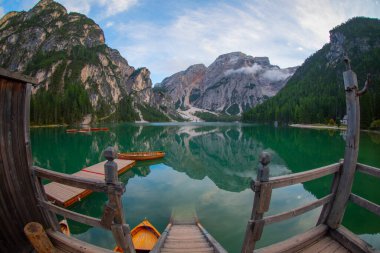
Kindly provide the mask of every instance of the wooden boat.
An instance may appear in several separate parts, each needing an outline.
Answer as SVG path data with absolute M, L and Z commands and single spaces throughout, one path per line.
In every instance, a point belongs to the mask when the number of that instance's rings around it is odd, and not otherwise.
M 69 133 L 74 133 L 78 132 L 78 129 L 67 129 L 66 132 Z
M 109 131 L 109 128 L 82 128 L 80 129 L 67 129 L 66 132 L 69 133 L 78 133 L 76 132 L 83 133 L 90 132 L 105 131 Z
M 60 221 L 59 224 L 61 230 L 63 234 L 64 234 L 69 237 L 70 235 L 71 237 L 71 233 L 66 219 L 64 219 Z
M 162 158 L 165 156 L 165 152 L 159 151 L 154 151 L 150 152 L 135 152 L 119 153 L 118 156 L 119 159 L 134 160 L 140 161 L 157 159 Z
M 153 249 L 153 248 L 157 242 L 160 236 L 161 235 L 153 225 L 146 219 L 143 220 L 143 221 L 134 228 L 132 229 L 131 234 L 134 247 L 137 253 L 138 252 L 148 252 Z M 117 246 L 114 249 L 115 252 L 122 252 L 122 249 Z

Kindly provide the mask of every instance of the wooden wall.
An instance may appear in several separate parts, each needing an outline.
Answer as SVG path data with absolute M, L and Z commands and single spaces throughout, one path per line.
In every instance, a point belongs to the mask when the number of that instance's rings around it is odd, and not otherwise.
M 31 221 L 38 221 L 46 228 L 48 223 L 43 214 L 37 205 L 37 201 L 35 195 L 34 185 L 32 181 L 30 168 L 32 164 L 32 160 L 29 133 L 29 111 L 31 90 L 33 79 L 0 69 L 0 227 L 0 252 L 30 252 L 31 247 L 22 231 L 25 224 Z

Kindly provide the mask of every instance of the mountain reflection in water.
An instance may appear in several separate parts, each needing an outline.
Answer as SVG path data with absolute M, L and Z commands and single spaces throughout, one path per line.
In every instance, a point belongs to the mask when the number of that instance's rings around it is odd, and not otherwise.
M 132 227 L 146 217 L 162 232 L 169 220 L 173 207 L 193 206 L 207 230 L 230 252 L 239 252 L 245 229 L 252 207 L 253 193 L 250 189 L 250 180 L 256 177 L 259 154 L 263 151 L 271 152 L 270 176 L 276 176 L 304 171 L 337 162 L 343 155 L 345 143 L 339 132 L 335 132 L 239 124 L 208 123 L 186 124 L 122 124 L 110 126 L 110 131 L 87 134 L 66 134 L 63 128 L 45 129 L 32 129 L 31 134 L 33 156 L 35 165 L 70 174 L 103 160 L 102 151 L 110 145 L 123 152 L 161 150 L 167 152 L 164 159 L 139 163 L 119 178 L 128 186 L 122 200 L 127 221 Z M 331 176 L 306 183 L 274 190 L 268 215 L 277 213 L 297 207 L 324 196 L 330 191 Z M 374 244 L 380 240 L 380 219 L 357 206 L 349 205 L 344 221 L 345 226 Z M 311 227 L 315 224 L 320 208 L 312 212 L 288 221 L 266 227 L 259 247 L 288 237 Z M 102 230 L 70 222 L 71 231 L 76 237 L 110 249 L 114 245 L 112 235 Z M 377 135 L 362 133 L 361 138 L 359 161 L 374 166 L 380 167 L 379 144 Z M 107 197 L 100 193 L 95 193 L 69 209 L 96 217 L 101 217 Z M 379 180 L 358 174 L 352 191 L 376 203 L 380 203 L 380 196 L 377 192 Z M 358 222 L 356 217 L 361 217 L 363 222 Z

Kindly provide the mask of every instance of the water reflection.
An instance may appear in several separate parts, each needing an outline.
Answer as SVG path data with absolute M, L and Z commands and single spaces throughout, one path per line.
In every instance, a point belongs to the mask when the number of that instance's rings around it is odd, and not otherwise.
M 167 156 L 159 161 L 139 163 L 131 170 L 119 177 L 127 186 L 123 196 L 124 212 L 131 226 L 137 225 L 144 217 L 148 217 L 159 230 L 163 231 L 174 207 L 193 206 L 205 227 L 231 252 L 238 252 L 244 235 L 244 230 L 252 207 L 253 193 L 249 188 L 250 178 L 255 178 L 259 153 L 265 150 L 272 154 L 272 161 L 270 165 L 270 175 L 275 176 L 304 171 L 336 162 L 344 155 L 344 141 L 339 131 L 323 131 L 234 124 L 122 124 L 109 127 L 111 131 L 86 134 L 66 134 L 63 128 L 45 129 L 32 129 L 31 134 L 34 161 L 36 165 L 65 173 L 73 173 L 85 167 L 104 160 L 100 152 L 110 145 L 122 151 L 164 150 Z M 274 191 L 269 214 L 285 211 L 325 196 L 330 191 L 331 177 L 321 179 Z M 380 236 L 375 234 L 380 232 L 380 219 L 356 206 L 349 205 L 343 224 L 351 230 L 369 240 L 379 241 L 375 246 L 380 247 Z M 297 218 L 266 228 L 260 246 L 269 244 L 305 230 L 315 225 L 320 210 L 316 210 Z M 112 235 L 103 231 L 70 222 L 73 234 L 77 237 L 107 248 L 113 248 Z M 364 163 L 380 167 L 380 163 L 378 135 L 362 133 L 359 160 Z M 354 192 L 376 203 L 380 203 L 380 196 L 377 191 L 380 180 L 357 174 L 353 188 Z M 106 199 L 105 194 L 95 193 L 70 209 L 100 218 Z M 359 223 L 356 217 L 363 217 L 364 223 Z

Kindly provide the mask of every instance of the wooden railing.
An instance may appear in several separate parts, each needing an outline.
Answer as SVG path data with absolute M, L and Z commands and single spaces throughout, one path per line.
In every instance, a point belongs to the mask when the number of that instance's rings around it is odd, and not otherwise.
M 263 152 L 260 156 L 260 161 L 261 165 L 258 170 L 256 180 L 252 180 L 251 188 L 255 192 L 251 218 L 248 222 L 244 241 L 242 249 L 242 252 L 251 252 L 254 250 L 256 243 L 261 237 L 265 225 L 276 223 L 302 214 L 323 205 L 317 224 L 320 229 L 330 228 L 325 225 L 330 214 L 336 195 L 343 167 L 343 160 L 337 163 L 308 171 L 282 176 L 269 178 L 269 169 L 270 157 L 268 153 Z M 331 174 L 335 174 L 331 185 L 330 194 L 305 205 L 286 212 L 264 217 L 264 213 L 269 210 L 270 202 L 272 193 L 272 189 L 283 187 L 316 179 Z M 380 216 L 380 205 L 379 205 L 350 192 L 348 200 Z M 337 237 L 342 236 L 349 237 L 350 244 L 346 247 L 357 247 L 362 250 L 368 246 L 359 244 L 361 242 L 354 243 L 356 239 L 342 227 L 338 229 L 329 227 L 332 229 L 332 236 Z M 362 173 L 380 178 L 380 169 L 363 164 L 357 163 L 356 171 Z M 340 240 L 341 244 L 344 240 Z
M 360 206 L 377 215 L 380 216 L 380 205 L 376 204 L 357 195 L 353 193 L 351 193 L 349 197 L 349 200 L 355 204 Z M 370 166 L 364 164 L 358 163 L 356 169 L 357 172 L 359 172 L 372 176 L 376 177 L 380 179 L 380 169 Z
M 270 224 L 278 222 L 297 216 L 321 206 L 323 206 L 318 222 L 318 224 L 324 223 L 331 208 L 331 203 L 335 195 L 339 180 L 342 163 L 338 163 L 315 169 L 308 171 L 282 176 L 269 178 L 269 171 L 270 155 L 264 151 L 260 156 L 260 161 L 261 165 L 258 170 L 256 180 L 252 180 L 251 188 L 255 192 L 251 218 L 248 222 L 246 230 L 245 238 L 243 243 L 242 252 L 251 252 L 254 250 L 256 242 L 261 238 L 264 226 Z M 335 174 L 331 188 L 331 193 L 324 197 L 301 207 L 296 208 L 286 212 L 264 217 L 264 213 L 269 210 L 272 192 L 272 189 L 288 186 L 313 180 L 331 174 Z
M 125 222 L 121 200 L 121 196 L 125 190 L 124 184 L 118 181 L 117 164 L 113 161 L 117 155 L 113 148 L 108 148 L 104 151 L 104 155 L 107 160 L 104 166 L 105 170 L 105 180 L 91 179 L 55 172 L 37 167 L 32 167 L 32 173 L 37 190 L 37 197 L 42 211 L 46 213 L 49 218 L 53 230 L 58 232 L 58 221 L 56 217 L 57 214 L 78 222 L 94 227 L 99 227 L 107 230 L 111 230 L 117 245 L 125 252 L 135 253 L 129 227 Z M 62 184 L 98 192 L 105 192 L 108 196 L 108 202 L 104 208 L 103 214 L 101 219 L 74 212 L 55 205 L 47 199 L 42 182 L 42 178 L 48 179 Z M 61 243 L 73 250 L 77 250 L 81 252 L 85 248 L 81 242 L 77 240 L 70 241 L 66 238 L 58 236 L 54 236 L 56 240 L 63 240 Z M 109 252 L 109 250 L 98 248 L 93 248 L 87 252 Z

